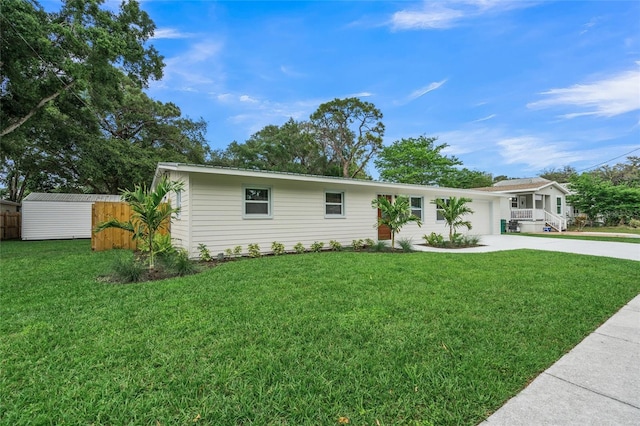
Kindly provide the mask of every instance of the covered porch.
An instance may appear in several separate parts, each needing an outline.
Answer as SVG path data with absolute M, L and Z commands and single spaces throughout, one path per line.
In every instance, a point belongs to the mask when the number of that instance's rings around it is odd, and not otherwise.
M 521 232 L 543 232 L 545 227 L 550 227 L 554 230 L 560 232 L 566 229 L 566 220 L 563 214 L 564 204 L 561 197 L 553 197 L 550 195 L 532 192 L 515 195 L 510 198 L 511 205 L 510 214 L 510 223 L 517 222 Z

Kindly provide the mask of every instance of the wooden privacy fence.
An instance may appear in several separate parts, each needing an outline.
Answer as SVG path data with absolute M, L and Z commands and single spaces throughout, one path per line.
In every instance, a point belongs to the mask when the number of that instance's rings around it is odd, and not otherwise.
M 0 213 L 0 240 L 19 239 L 21 238 L 21 213 L 9 212 L 5 211 Z
M 109 228 L 97 233 L 93 232 L 98 224 L 114 218 L 122 222 L 130 221 L 132 212 L 128 203 L 122 202 L 95 202 L 92 206 L 92 229 L 91 248 L 95 251 L 101 251 L 115 249 L 122 249 L 137 250 L 137 240 L 132 240 L 132 234 L 125 230 L 114 228 Z M 163 229 L 159 232 L 165 235 L 168 231 Z

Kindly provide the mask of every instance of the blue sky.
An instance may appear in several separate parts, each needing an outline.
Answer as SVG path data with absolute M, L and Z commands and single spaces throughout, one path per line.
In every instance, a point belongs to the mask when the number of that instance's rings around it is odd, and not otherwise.
M 242 142 L 267 124 L 282 124 L 290 117 L 303 121 L 324 102 L 353 95 L 376 105 L 384 114 L 385 145 L 404 137 L 435 136 L 450 146 L 446 153 L 458 156 L 468 168 L 514 177 L 534 176 L 543 169 L 570 165 L 581 170 L 620 156 L 609 164 L 625 161 L 623 154 L 640 155 L 640 1 L 514 1 L 479 0 L 426 2 L 338 1 L 309 2 L 177 1 L 147 0 L 141 3 L 158 27 L 152 42 L 165 58 L 164 79 L 151 84 L 148 93 L 157 100 L 175 102 L 189 118 L 204 118 L 208 123 L 208 139 L 213 149 L 223 149 L 234 140 Z M 378 175 L 371 163 L 369 173 Z

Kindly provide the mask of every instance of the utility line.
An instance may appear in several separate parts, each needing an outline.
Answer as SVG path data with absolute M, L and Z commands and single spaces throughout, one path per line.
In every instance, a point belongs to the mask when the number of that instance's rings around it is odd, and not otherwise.
M 597 167 L 608 163 L 619 158 L 626 156 L 636 151 L 640 150 L 640 146 L 626 153 L 613 158 L 595 165 L 593 166 L 588 167 L 584 169 L 577 171 L 577 173 L 580 173 Z

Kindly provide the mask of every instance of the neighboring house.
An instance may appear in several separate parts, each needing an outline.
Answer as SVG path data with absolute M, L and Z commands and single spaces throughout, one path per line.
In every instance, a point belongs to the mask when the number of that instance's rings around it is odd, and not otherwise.
M 472 235 L 500 234 L 500 212 L 508 203 L 508 197 L 493 193 L 470 190 L 443 188 L 330 177 L 173 163 L 159 163 L 152 188 L 164 174 L 172 180 L 184 182 L 184 190 L 171 195 L 171 206 L 180 206 L 182 212 L 172 221 L 171 234 L 175 244 L 187 250 L 191 257 L 198 257 L 198 245 L 203 244 L 213 253 L 217 254 L 240 245 L 246 253 L 248 244 L 258 244 L 263 252 L 270 252 L 272 242 L 283 243 L 287 251 L 300 241 L 307 249 L 314 241 L 323 242 L 327 248 L 331 239 L 350 246 L 354 239 L 390 240 L 388 229 L 376 229 L 378 211 L 370 205 L 376 197 L 406 195 L 410 198 L 413 213 L 424 221 L 421 229 L 413 222 L 401 229 L 400 238 L 411 238 L 415 244 L 423 243 L 422 236 L 434 232 L 443 234 L 447 231 L 435 205 L 430 202 L 436 198 L 467 197 L 474 201 L 469 205 L 476 213 L 467 217 L 472 223 Z
M 0 198 L 0 212 L 4 212 L 15 213 L 20 212 L 21 204 L 16 202 L 5 200 L 1 200 Z
M 507 209 L 502 212 L 502 218 L 512 222 L 517 220 L 521 232 L 542 232 L 546 226 L 560 232 L 567 229 L 567 208 L 566 195 L 571 192 L 564 186 L 553 181 L 538 177 L 530 178 L 505 180 L 495 183 L 492 187 L 476 188 L 476 190 L 508 195 L 510 201 Z
M 78 239 L 83 238 L 91 238 L 92 230 L 92 204 L 98 201 L 115 202 L 121 201 L 121 197 L 117 195 L 91 194 L 43 193 L 31 193 L 22 201 L 22 240 Z

